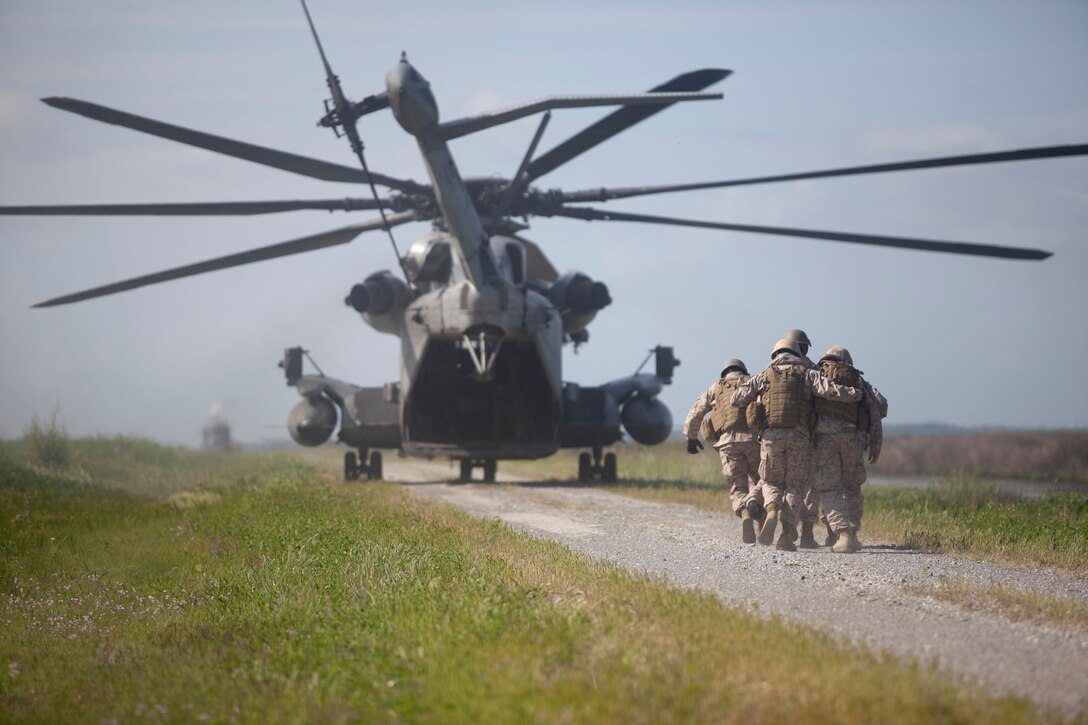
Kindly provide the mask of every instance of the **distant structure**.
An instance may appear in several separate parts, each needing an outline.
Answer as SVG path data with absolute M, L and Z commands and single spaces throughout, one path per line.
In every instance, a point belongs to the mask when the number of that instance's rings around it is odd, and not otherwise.
M 208 423 L 203 429 L 203 448 L 210 450 L 227 451 L 234 450 L 236 447 L 232 439 L 230 427 L 223 413 L 221 404 L 217 402 L 211 407 L 211 418 Z

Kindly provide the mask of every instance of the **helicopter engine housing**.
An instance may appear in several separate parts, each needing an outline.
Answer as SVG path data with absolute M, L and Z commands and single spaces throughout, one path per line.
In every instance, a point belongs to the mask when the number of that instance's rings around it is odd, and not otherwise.
M 363 283 L 354 285 L 345 299 L 345 304 L 361 314 L 366 322 L 375 329 L 392 334 L 398 334 L 403 324 L 403 311 L 411 300 L 411 294 L 406 284 L 386 269 L 368 276 Z
M 580 272 L 569 272 L 556 280 L 548 290 L 548 297 L 559 311 L 562 317 L 564 335 L 568 335 L 580 332 L 594 319 L 597 313 L 612 302 L 608 288 L 604 283 L 594 280 Z
M 335 405 L 324 396 L 306 397 L 297 403 L 290 412 L 288 418 L 288 431 L 292 438 L 301 445 L 309 447 L 319 446 L 327 441 L 331 436 L 337 425 L 338 415 Z
M 656 445 L 667 439 L 672 429 L 672 417 L 668 407 L 655 397 L 637 394 L 623 403 L 621 418 L 624 428 L 636 442 L 646 445 Z
M 452 265 L 452 254 L 449 240 L 445 234 L 436 232 L 416 240 L 409 248 L 403 259 L 404 270 L 414 286 L 418 288 L 429 290 L 449 282 Z

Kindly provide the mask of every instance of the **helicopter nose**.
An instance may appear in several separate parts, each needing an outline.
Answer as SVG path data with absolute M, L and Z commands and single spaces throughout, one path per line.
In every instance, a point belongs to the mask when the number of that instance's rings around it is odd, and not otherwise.
M 414 135 L 418 135 L 434 127 L 438 122 L 438 110 L 429 84 L 406 59 L 402 58 L 388 73 L 386 79 L 387 92 L 393 112 L 401 126 Z

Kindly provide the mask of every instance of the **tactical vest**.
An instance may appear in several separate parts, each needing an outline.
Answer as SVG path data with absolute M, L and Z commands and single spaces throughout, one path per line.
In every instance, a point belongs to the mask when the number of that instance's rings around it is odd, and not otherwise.
M 813 421 L 813 395 L 806 389 L 805 382 L 806 367 L 798 364 L 785 367 L 777 367 L 773 365 L 767 368 L 764 374 L 768 384 L 768 391 L 761 396 L 766 413 L 767 426 L 773 428 L 791 428 L 798 427 L 811 428 Z
M 850 402 L 832 401 L 821 398 L 817 398 L 815 402 L 816 413 L 830 418 L 843 420 L 855 426 L 863 432 L 868 432 L 870 425 L 870 418 L 867 406 L 862 402 Z M 852 387 L 862 387 L 861 372 L 847 363 L 830 360 L 824 360 L 821 364 L 821 373 L 824 377 L 837 384 Z
M 720 379 L 716 385 L 715 400 L 710 417 L 712 427 L 718 438 L 725 432 L 750 432 L 745 414 L 746 406 L 735 406 L 731 404 L 731 397 L 741 384 L 750 378 L 746 375 Z
M 757 397 L 757 399 L 748 405 L 746 411 L 746 420 L 748 425 L 749 431 L 761 437 L 763 432 L 767 427 L 766 413 L 761 398 Z

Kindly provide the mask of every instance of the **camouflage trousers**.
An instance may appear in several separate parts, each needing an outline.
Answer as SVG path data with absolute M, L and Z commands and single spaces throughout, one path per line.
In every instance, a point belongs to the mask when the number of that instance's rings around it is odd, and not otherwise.
M 741 509 L 751 500 L 759 500 L 762 504 L 762 492 L 759 485 L 760 444 L 755 441 L 724 443 L 718 449 L 721 461 L 723 475 L 730 486 L 730 496 L 733 510 L 739 517 Z
M 761 439 L 760 463 L 759 470 L 764 499 L 767 506 L 774 504 L 780 513 L 780 518 L 784 525 L 796 525 L 802 512 L 805 490 L 810 475 L 812 452 L 812 447 L 808 431 L 800 428 L 768 428 L 763 431 Z
M 820 517 L 819 513 L 820 505 L 820 494 L 811 481 L 804 486 L 805 491 L 800 519 L 803 522 L 815 523 L 818 521 L 826 521 L 826 509 L 824 517 Z
M 814 487 L 818 492 L 830 527 L 836 532 L 847 528 L 860 528 L 863 498 L 861 487 L 867 478 L 863 462 L 864 451 L 868 444 L 868 435 L 858 431 L 816 435 L 814 459 Z

